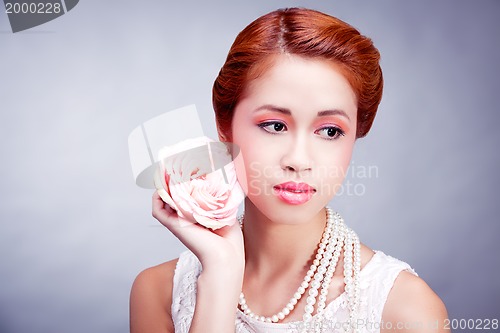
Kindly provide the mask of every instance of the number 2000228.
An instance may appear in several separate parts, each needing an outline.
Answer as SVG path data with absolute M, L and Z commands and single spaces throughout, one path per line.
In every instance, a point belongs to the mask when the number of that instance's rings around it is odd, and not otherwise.
M 48 2 L 46 3 L 5 3 L 6 13 L 9 14 L 57 14 L 61 13 L 62 9 L 60 3 L 52 3 Z
M 461 330 L 497 330 L 499 327 L 499 319 L 446 319 L 444 322 L 444 329 Z

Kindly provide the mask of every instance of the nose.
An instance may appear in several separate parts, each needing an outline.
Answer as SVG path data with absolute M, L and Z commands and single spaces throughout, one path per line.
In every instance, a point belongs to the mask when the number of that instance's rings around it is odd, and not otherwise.
M 285 151 L 280 161 L 281 166 L 283 170 L 298 172 L 309 170 L 311 170 L 312 167 L 311 152 L 308 146 L 306 138 L 297 138 L 291 141 L 289 146 Z

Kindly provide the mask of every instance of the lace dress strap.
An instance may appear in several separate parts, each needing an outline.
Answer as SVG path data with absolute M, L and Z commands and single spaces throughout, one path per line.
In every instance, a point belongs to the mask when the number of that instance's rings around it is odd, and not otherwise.
M 189 251 L 184 251 L 179 257 L 174 274 L 172 296 L 172 305 L 171 309 L 172 313 L 172 318 L 176 333 L 188 333 L 194 313 L 196 298 L 197 279 L 201 272 L 201 264 L 195 255 Z
M 417 276 L 419 275 L 413 270 L 409 264 L 386 254 L 381 251 L 376 251 L 376 254 L 371 261 L 362 274 L 361 287 L 364 295 L 361 306 L 366 317 L 364 318 L 366 325 L 365 332 L 380 332 L 380 326 L 382 319 L 383 310 L 389 294 L 397 278 L 402 271 L 407 271 Z

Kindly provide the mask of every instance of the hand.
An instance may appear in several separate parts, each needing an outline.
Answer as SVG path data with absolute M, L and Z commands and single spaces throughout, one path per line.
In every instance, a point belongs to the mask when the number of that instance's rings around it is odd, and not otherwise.
M 212 267 L 228 267 L 234 269 L 244 270 L 244 250 L 243 235 L 239 224 L 237 221 L 231 226 L 226 226 L 217 230 L 213 231 L 198 224 L 193 221 L 189 221 L 179 217 L 175 211 L 163 201 L 157 192 L 154 192 L 152 200 L 152 215 L 162 224 L 166 227 L 189 249 L 198 257 L 204 269 Z

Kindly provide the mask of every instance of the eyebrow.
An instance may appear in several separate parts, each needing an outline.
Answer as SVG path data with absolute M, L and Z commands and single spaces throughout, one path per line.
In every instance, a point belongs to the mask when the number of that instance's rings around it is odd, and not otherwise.
M 277 112 L 287 115 L 291 115 L 292 114 L 290 110 L 289 109 L 276 106 L 268 104 L 258 107 L 255 111 L 255 112 L 259 111 L 266 110 Z M 338 109 L 328 109 L 330 110 L 326 110 L 320 111 L 316 114 L 320 117 L 334 115 L 338 115 L 343 116 L 349 120 L 350 122 L 350 118 L 345 111 Z

